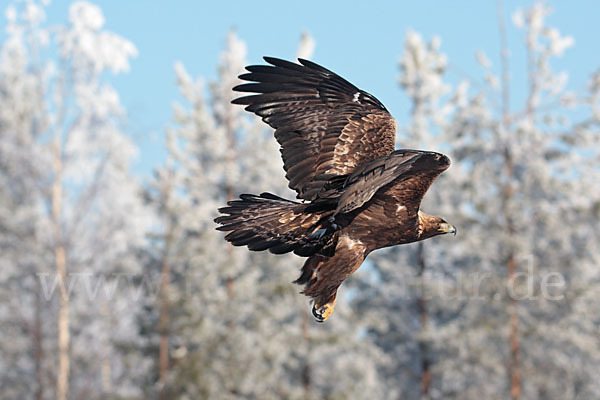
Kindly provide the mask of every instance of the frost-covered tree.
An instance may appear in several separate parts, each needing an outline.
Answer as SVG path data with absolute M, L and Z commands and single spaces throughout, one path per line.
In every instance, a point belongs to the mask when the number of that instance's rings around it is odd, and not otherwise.
M 597 219 L 598 141 L 595 107 L 596 76 L 592 77 L 587 93 L 581 96 L 566 90 L 567 74 L 553 72 L 553 60 L 573 44 L 573 40 L 544 24 L 550 8 L 539 4 L 513 15 L 517 27 L 524 28 L 527 57 L 527 94 L 519 108 L 510 94 L 519 82 L 510 81 L 509 49 L 501 49 L 499 79 L 485 54 L 476 55 L 485 72 L 483 82 L 468 80 L 451 89 L 442 82 L 443 73 L 448 71 L 446 59 L 437 53 L 436 40 L 428 45 L 409 32 L 402 61 L 401 83 L 413 105 L 410 125 L 399 139 L 402 146 L 412 145 L 447 152 L 454 163 L 427 196 L 423 208 L 433 207 L 460 228 L 456 240 L 444 240 L 398 249 L 374 259 L 375 277 L 370 287 L 377 287 L 379 296 L 358 297 L 366 309 L 395 310 L 387 322 L 374 325 L 370 332 L 377 344 L 393 354 L 394 364 L 384 366 L 393 398 L 596 398 L 598 387 L 590 374 L 598 365 L 597 321 L 588 313 L 597 306 L 588 293 L 597 289 L 597 237 L 588 221 Z
M 116 273 L 132 272 L 137 269 L 132 250 L 143 245 L 146 213 L 141 205 L 138 182 L 129 175 L 129 162 L 136 153 L 134 145 L 119 129 L 124 116 L 116 91 L 109 85 L 108 72 L 119 73 L 128 70 L 130 57 L 136 54 L 134 45 L 111 32 L 102 30 L 104 19 L 99 8 L 85 2 L 74 2 L 69 9 L 69 23 L 64 26 L 45 27 L 45 7 L 34 0 L 11 5 L 7 10 L 7 38 L 2 47 L 0 71 L 2 111 L 3 163 L 2 179 L 8 181 L 3 209 L 12 214 L 3 227 L 2 241 L 10 251 L 2 253 L 2 262 L 14 284 L 10 296 L 13 309 L 8 309 L 2 317 L 24 320 L 34 339 L 33 351 L 20 356 L 24 370 L 32 369 L 36 372 L 17 377 L 27 389 L 15 396 L 21 399 L 28 390 L 35 390 L 36 398 L 53 397 L 66 400 L 71 389 L 77 396 L 88 392 L 109 394 L 129 391 L 122 379 L 127 373 L 115 347 L 127 329 L 127 319 L 117 313 L 132 306 L 124 297 L 99 294 L 94 288 Z M 3 368 L 3 379 L 9 379 L 13 367 Z M 14 347 L 7 354 L 18 352 Z
M 314 52 L 315 46 L 315 40 L 307 31 L 303 31 L 301 35 L 300 41 L 296 53 L 296 58 L 300 58 L 309 59 L 311 58 Z
M 219 62 L 219 79 L 205 86 L 202 80 L 193 80 L 180 64 L 176 65 L 177 81 L 184 103 L 175 107 L 175 125 L 167 131 L 169 154 L 168 165 L 159 170 L 150 194 L 164 220 L 159 237 L 161 252 L 155 259 L 164 260 L 168 248 L 169 271 L 168 288 L 154 306 L 154 326 L 161 328 L 153 340 L 161 355 L 161 343 L 168 342 L 166 353 L 157 364 L 159 384 L 152 389 L 165 397 L 201 398 L 352 398 L 370 392 L 377 396 L 377 378 L 372 359 L 377 350 L 359 338 L 360 325 L 353 326 L 343 313 L 329 326 L 317 325 L 308 315 L 306 300 L 290 282 L 296 277 L 301 260 L 291 255 L 275 256 L 233 247 L 225 241 L 213 222 L 218 208 L 241 193 L 260 190 L 292 196 L 287 189 L 277 144 L 271 131 L 261 122 L 230 102 L 236 94 L 232 90 L 246 64 L 244 43 L 231 32 Z M 166 300 L 170 309 L 166 336 L 160 317 Z
M 355 307 L 366 312 L 363 318 L 372 318 L 373 323 L 369 328 L 369 337 L 388 354 L 389 360 L 380 367 L 387 390 L 387 398 L 430 398 L 436 359 L 433 347 L 434 333 L 440 318 L 440 311 L 432 312 L 440 303 L 432 294 L 440 288 L 452 284 L 451 269 L 446 260 L 448 251 L 456 242 L 456 238 L 440 238 L 436 240 L 386 249 L 375 253 L 369 265 L 371 273 L 363 275 L 359 293 L 355 300 Z M 449 125 L 451 113 L 455 107 L 455 95 L 450 96 L 450 87 L 444 80 L 447 69 L 447 58 L 439 51 L 440 39 L 436 37 L 427 44 L 418 33 L 408 31 L 405 39 L 404 52 L 400 60 L 401 71 L 399 82 L 409 98 L 411 106 L 407 124 L 398 123 L 397 147 L 431 150 L 447 153 L 453 158 L 450 148 L 443 138 L 442 131 Z M 458 176 L 453 167 L 441 176 L 425 197 L 422 207 L 426 212 L 433 212 L 460 226 L 460 219 L 451 206 L 450 193 L 455 192 Z
M 582 274 L 590 277 L 593 253 L 585 251 L 596 238 L 588 233 L 582 235 L 580 225 L 594 217 L 594 203 L 581 199 L 593 198 L 594 187 L 581 185 L 575 177 L 581 176 L 598 177 L 597 159 L 598 153 L 597 139 L 589 129 L 582 130 L 577 109 L 578 97 L 566 89 L 568 74 L 553 72 L 553 59 L 562 55 L 574 40 L 545 25 L 545 18 L 552 10 L 540 2 L 525 11 L 517 11 L 513 17 L 516 27 L 524 29 L 527 60 L 527 95 L 519 108 L 510 103 L 512 87 L 508 50 L 503 47 L 500 59 L 500 79 L 496 78 L 490 63 L 482 54 L 479 59 L 486 72 L 487 92 L 474 95 L 456 114 L 455 122 L 446 132 L 459 162 L 476 183 L 464 188 L 472 206 L 467 214 L 473 222 L 466 225 L 477 264 L 490 268 L 491 280 L 481 288 L 487 303 L 478 317 L 488 316 L 489 344 L 506 343 L 493 357 L 481 357 L 481 363 L 495 359 L 505 365 L 505 371 L 490 370 L 490 378 L 500 383 L 508 374 L 509 382 L 503 389 L 513 398 L 597 397 L 597 386 L 589 373 L 589 365 L 598 365 L 598 354 L 581 338 L 594 336 L 593 329 L 581 328 L 576 335 L 558 334 L 556 327 L 572 322 L 571 308 L 583 283 L 572 279 Z M 566 364 L 582 365 L 581 369 L 565 366 L 560 359 L 570 359 Z M 585 362 L 580 362 L 580 352 L 587 353 Z
M 45 267 L 48 260 L 45 256 L 44 248 L 37 239 L 40 234 L 40 221 L 44 211 L 40 207 L 42 199 L 38 187 L 46 162 L 39 147 L 35 145 L 40 139 L 47 120 L 43 106 L 43 94 L 41 90 L 42 71 L 30 68 L 29 50 L 37 49 L 43 40 L 43 33 L 36 34 L 37 19 L 32 11 L 24 15 L 20 22 L 17 8 L 9 7 L 6 12 L 6 39 L 2 46 L 0 56 L 0 124 L 0 261 L 1 280 L 0 293 L 0 322 L 2 333 L 0 351 L 3 355 L 0 361 L 0 383 L 5 390 L 3 395 L 9 398 L 20 398 L 24 396 L 40 399 L 44 396 L 44 387 L 52 380 L 48 374 L 45 348 L 48 344 L 49 321 L 44 317 L 48 310 L 37 288 L 35 274 Z
M 498 58 L 477 54 L 483 77 L 452 84 L 452 66 L 440 49 L 440 39 L 426 40 L 408 31 L 400 64 L 400 85 L 411 105 L 406 117 L 399 116 L 398 147 L 441 151 L 454 162 L 427 194 L 422 208 L 445 217 L 460 229 L 457 236 L 379 251 L 352 277 L 338 301 L 353 303 L 340 309 L 326 325 L 313 322 L 306 299 L 292 283 L 303 260 L 292 255 L 274 256 L 229 246 L 213 222 L 218 209 L 241 193 L 272 192 L 291 199 L 273 132 L 230 100 L 246 61 L 246 46 L 232 31 L 227 37 L 214 83 L 192 78 L 180 63 L 175 70 L 181 101 L 173 107 L 173 123 L 167 130 L 168 157 L 142 195 L 138 183 L 127 171 L 137 149 L 121 131 L 125 113 L 110 82 L 113 74 L 127 71 L 136 48 L 129 41 L 103 29 L 104 18 L 98 8 L 86 2 L 73 2 L 66 25 L 47 27 L 43 0 L 24 0 L 6 8 L 6 33 L 0 49 L 0 382 L 3 399 L 129 398 L 356 399 L 600 398 L 599 367 L 600 250 L 597 223 L 600 218 L 600 72 L 593 73 L 584 88 L 571 89 L 567 73 L 555 71 L 557 61 L 575 41 L 545 23 L 551 10 L 543 2 L 513 14 L 514 25 L 524 33 L 525 66 L 516 65 L 510 56 L 503 14 L 499 16 L 501 44 Z M 310 59 L 315 40 L 303 33 L 295 56 Z

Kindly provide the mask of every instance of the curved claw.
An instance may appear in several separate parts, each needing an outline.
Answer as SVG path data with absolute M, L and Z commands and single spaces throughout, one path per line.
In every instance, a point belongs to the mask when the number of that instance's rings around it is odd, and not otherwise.
M 319 323 L 325 322 L 333 313 L 335 308 L 335 300 L 322 306 L 317 305 L 316 303 L 313 305 L 312 312 L 314 316 Z

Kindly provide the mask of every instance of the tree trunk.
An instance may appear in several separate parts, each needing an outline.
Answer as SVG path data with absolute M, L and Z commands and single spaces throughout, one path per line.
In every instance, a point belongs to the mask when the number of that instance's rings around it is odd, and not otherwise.
M 106 350 L 102 356 L 101 367 L 102 392 L 105 394 L 109 394 L 112 393 L 112 378 L 111 355 L 110 349 L 106 349 Z M 101 306 L 101 314 L 105 324 L 106 324 L 104 329 L 107 334 L 112 331 L 112 326 L 111 315 L 108 303 L 104 301 Z M 109 339 L 108 343 L 110 343 L 111 339 L 109 335 Z
M 226 161 L 226 169 L 231 170 L 234 168 L 236 160 L 235 158 L 237 149 L 237 142 L 233 126 L 233 118 L 231 114 L 231 104 L 226 107 L 227 112 L 224 118 L 225 134 L 228 146 L 230 150 L 227 154 Z M 224 192 L 227 202 L 234 200 L 234 192 L 233 187 L 226 174 L 225 175 L 225 179 Z M 235 278 L 230 277 L 226 279 L 226 288 L 229 299 L 232 299 L 234 294 L 234 288 Z M 227 245 L 227 253 L 231 256 L 233 249 L 233 245 Z
M 302 333 L 304 342 L 307 347 L 307 352 L 304 364 L 302 370 L 302 374 L 301 378 L 304 391 L 304 397 L 309 400 L 311 392 L 311 368 L 309 358 L 310 347 L 309 336 L 309 315 L 305 310 L 302 314 Z
M 500 41 L 500 55 L 502 83 L 502 126 L 507 132 L 510 128 L 510 102 L 509 57 L 503 0 L 497 0 L 497 12 Z M 509 308 L 509 325 L 510 329 L 509 336 L 510 356 L 508 368 L 510 387 L 510 395 L 513 400 L 519 400 L 521 396 L 521 382 L 519 370 L 519 320 L 516 299 L 511 298 Z M 511 183 L 514 177 L 514 168 L 510 149 L 506 147 L 504 153 L 504 164 L 507 182 L 503 188 L 502 209 L 506 219 L 505 228 L 511 238 L 514 233 L 514 224 L 510 215 L 510 203 L 515 190 Z M 513 249 L 511 247 L 508 252 L 507 263 L 508 276 L 509 282 L 513 281 L 516 271 L 516 263 Z M 532 79 L 532 66 L 531 53 L 528 48 L 528 66 L 531 92 L 527 104 L 527 112 L 532 118 L 532 95 L 536 89 L 531 85 Z
M 517 302 L 515 299 L 511 299 L 510 331 L 509 335 L 510 347 L 510 362 L 509 366 L 510 382 L 510 392 L 512 400 L 517 400 L 521 398 L 521 389 L 519 369 L 519 335 L 518 337 L 519 320 L 517 310 Z M 513 256 L 508 260 L 509 282 L 513 281 L 516 269 L 516 264 Z
M 57 276 L 59 280 L 60 296 L 58 319 L 58 356 L 57 387 L 56 391 L 57 395 L 57 400 L 66 400 L 68 395 L 69 373 L 70 366 L 69 349 L 70 336 L 69 329 L 69 300 L 66 288 L 67 270 L 65 248 L 62 236 L 61 225 L 61 207 L 63 193 L 62 180 L 62 165 L 60 140 L 58 136 L 54 141 L 53 152 L 54 181 L 52 188 L 52 216 L 55 232 L 55 237 L 54 252 Z
M 426 301 L 424 272 L 426 267 L 423 242 L 419 242 L 417 249 L 417 261 L 419 269 L 418 274 L 420 278 L 420 292 L 417 301 L 417 305 L 421 327 L 421 331 L 423 331 L 427 328 L 428 320 L 427 305 Z M 430 368 L 431 364 L 429 357 L 429 349 L 427 343 L 421 339 L 419 342 L 419 349 L 421 356 L 421 376 L 420 383 L 421 387 L 422 399 L 428 399 L 429 395 L 431 376 Z
M 160 306 L 159 329 L 160 334 L 159 351 L 159 367 L 160 399 L 166 399 L 167 392 L 165 389 L 169 366 L 169 323 L 170 319 L 169 310 L 169 301 L 168 296 L 170 277 L 170 263 L 168 257 L 171 245 L 171 232 L 167 236 L 166 245 L 161 274 L 160 301 Z
M 70 364 L 69 353 L 70 332 L 69 331 L 69 301 L 65 286 L 61 286 L 61 291 L 58 321 L 58 336 L 59 358 L 59 363 L 57 379 L 57 400 L 66 400 L 68 393 L 68 385 Z M 58 244 L 55 250 L 55 254 L 57 269 L 57 273 L 61 282 L 66 282 L 66 265 L 65 250 L 63 244 Z
M 168 225 L 164 240 L 165 245 L 162 257 L 161 279 L 159 295 L 160 306 L 159 317 L 159 352 L 158 356 L 159 374 L 159 384 L 160 390 L 159 395 L 159 399 L 167 399 L 168 395 L 166 388 L 170 363 L 169 354 L 170 311 L 169 289 L 171 278 L 171 251 L 175 235 L 176 223 L 173 216 L 168 214 Z M 169 177 L 170 181 L 164 193 L 164 197 L 163 201 L 165 205 L 169 205 L 172 194 L 173 188 L 171 184 L 174 180 L 174 176 L 173 171 L 169 170 Z
M 36 300 L 35 309 L 34 326 L 32 338 L 33 342 L 35 363 L 35 371 L 36 383 L 35 400 L 42 400 L 44 396 L 43 388 L 44 388 L 42 375 L 43 367 L 43 346 L 42 342 L 43 338 L 42 315 L 42 303 L 40 290 L 35 290 L 35 302 Z
M 508 309 L 509 317 L 509 340 L 510 352 L 508 370 L 510 385 L 510 391 L 511 399 L 518 400 L 521 398 L 521 380 L 519 370 L 519 333 L 518 300 L 510 296 Z M 513 237 L 516 231 L 513 219 L 511 217 L 511 209 L 510 205 L 515 189 L 511 183 L 514 176 L 514 167 L 511 154 L 507 147 L 505 150 L 505 168 L 507 173 L 508 183 L 504 186 L 503 201 L 503 211 L 506 223 L 505 227 L 508 237 Z M 513 283 L 517 267 L 513 248 L 510 243 L 506 263 L 508 274 L 508 282 Z

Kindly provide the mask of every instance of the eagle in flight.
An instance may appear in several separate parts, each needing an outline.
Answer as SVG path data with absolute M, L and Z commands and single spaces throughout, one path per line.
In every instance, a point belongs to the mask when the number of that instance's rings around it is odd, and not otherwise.
M 303 293 L 313 299 L 312 313 L 319 322 L 327 320 L 333 313 L 338 288 L 347 277 L 359 268 L 369 253 L 376 249 L 423 240 L 438 235 L 456 232 L 456 228 L 439 217 L 429 215 L 420 210 L 422 198 L 434 180 L 451 165 L 449 157 L 435 152 L 403 149 L 395 150 L 396 122 L 381 102 L 331 71 L 311 61 L 299 58 L 299 64 L 265 56 L 266 65 L 249 65 L 239 79 L 250 82 L 235 86 L 234 91 L 252 94 L 234 99 L 231 103 L 245 105 L 245 110 L 255 114 L 275 130 L 274 135 L 279 144 L 289 187 L 297 192 L 298 201 L 291 201 L 269 193 L 257 195 L 243 194 L 218 211 L 223 215 L 215 219 L 219 230 L 229 232 L 224 238 L 235 246 L 245 246 L 254 251 L 268 250 L 276 255 L 291 252 L 307 258 L 295 283 L 304 285 Z

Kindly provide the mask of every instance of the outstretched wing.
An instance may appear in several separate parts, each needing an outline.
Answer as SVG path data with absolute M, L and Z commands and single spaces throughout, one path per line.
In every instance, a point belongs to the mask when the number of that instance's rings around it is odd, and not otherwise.
M 351 173 L 357 166 L 390 154 L 394 150 L 395 134 L 395 121 L 382 104 L 373 96 L 361 90 L 334 73 L 308 60 L 299 59 L 301 65 L 275 58 L 264 57 L 270 65 L 247 66 L 248 73 L 240 75 L 240 79 L 252 82 L 236 86 L 234 91 L 256 93 L 235 99 L 232 103 L 246 105 L 246 110 L 254 113 L 275 129 L 275 137 L 279 143 L 289 187 L 298 192 L 298 198 L 313 200 L 326 181 L 333 176 Z
M 342 193 L 338 202 L 336 213 L 347 213 L 360 207 L 373 198 L 382 197 L 393 197 L 398 201 L 403 198 L 404 206 L 418 210 L 423 197 L 430 186 L 437 177 L 450 166 L 450 160 L 444 155 L 439 153 L 413 150 L 397 150 L 390 155 L 360 166 L 347 178 L 341 189 Z M 395 210 L 396 204 L 390 204 Z

